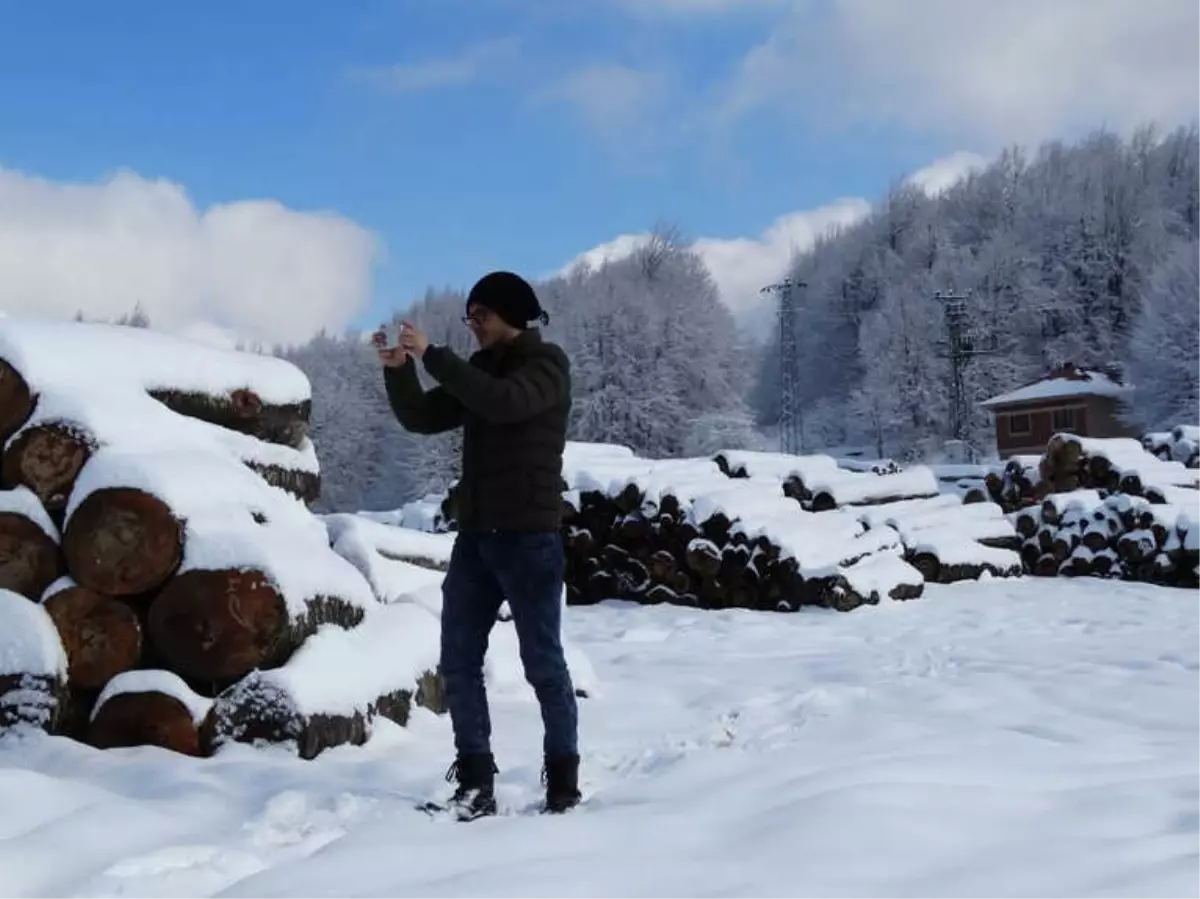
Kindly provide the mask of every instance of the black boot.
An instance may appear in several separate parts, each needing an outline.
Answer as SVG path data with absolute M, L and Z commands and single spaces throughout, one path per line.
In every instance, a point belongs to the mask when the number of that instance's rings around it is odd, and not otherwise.
M 494 791 L 494 775 L 497 770 L 492 754 L 459 756 L 446 773 L 446 781 L 457 780 L 458 785 L 448 804 L 459 820 L 471 820 L 483 816 L 496 814 L 497 809 Z
M 545 756 L 543 772 L 543 780 L 546 786 L 546 793 L 543 811 L 550 813 L 562 813 L 577 805 L 581 799 L 578 783 L 579 755 L 565 756 Z

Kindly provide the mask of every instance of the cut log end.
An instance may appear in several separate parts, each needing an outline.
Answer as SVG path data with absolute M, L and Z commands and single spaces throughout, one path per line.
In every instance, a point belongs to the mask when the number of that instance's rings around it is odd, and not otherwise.
M 64 548 L 69 569 L 79 584 L 99 593 L 112 596 L 123 596 L 147 592 L 164 583 L 179 565 L 182 551 L 182 529 L 167 505 L 149 493 L 131 488 L 106 488 L 90 494 L 71 517 L 64 534 Z
M 935 554 L 927 552 L 920 552 L 913 555 L 909 562 L 922 574 L 925 582 L 932 583 L 938 583 L 941 573 L 941 562 Z
M 226 685 L 256 668 L 270 668 L 284 663 L 298 645 L 321 625 L 329 623 L 348 628 L 361 622 L 364 610 L 337 597 L 317 596 L 307 601 L 303 614 L 292 617 L 284 600 L 264 572 L 253 570 L 189 570 L 173 578 L 150 605 L 148 630 L 152 642 L 170 669 L 193 681 L 211 685 Z
M 70 683 L 74 689 L 99 690 L 113 677 L 136 666 L 142 654 L 142 630 L 137 615 L 129 605 L 82 587 L 70 587 L 55 594 L 44 603 L 44 607 L 56 626 L 68 658 Z
M 46 424 L 32 427 L 21 433 L 5 451 L 0 469 L 4 485 L 9 488 L 22 485 L 33 491 L 47 510 L 53 512 L 64 508 L 77 476 L 94 449 L 86 438 L 64 425 Z
M 15 512 L 0 512 L 0 588 L 8 589 L 34 600 L 39 599 L 47 587 L 63 573 L 59 546 L 44 530 L 25 516 Z
M 172 579 L 150 606 L 149 630 L 152 641 L 173 670 L 185 677 L 204 682 L 219 682 L 234 679 L 263 664 L 273 652 L 289 623 L 285 601 L 262 572 L 229 570 L 210 571 L 187 571 Z
M 33 411 L 36 401 L 27 383 L 21 374 L 8 362 L 0 359 L 0 442 L 4 442 L 26 422 Z
M 88 728 L 87 743 L 101 749 L 142 746 L 156 746 L 186 755 L 197 756 L 201 754 L 198 729 L 186 705 L 178 699 L 158 691 L 119 693 L 109 698 L 96 710 Z

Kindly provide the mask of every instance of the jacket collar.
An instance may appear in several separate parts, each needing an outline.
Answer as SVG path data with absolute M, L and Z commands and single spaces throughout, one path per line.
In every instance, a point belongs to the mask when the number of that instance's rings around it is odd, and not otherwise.
M 491 349 L 494 358 L 499 359 L 512 354 L 522 355 L 526 353 L 543 342 L 539 329 L 531 328 L 522 331 L 510 341 L 497 345 Z

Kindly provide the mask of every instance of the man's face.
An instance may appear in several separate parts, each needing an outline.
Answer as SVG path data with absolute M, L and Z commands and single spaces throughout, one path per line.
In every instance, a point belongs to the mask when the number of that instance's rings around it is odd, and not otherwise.
M 488 308 L 477 304 L 473 304 L 468 308 L 466 322 L 481 349 L 487 349 L 504 339 L 511 329 L 502 320 L 497 314 Z

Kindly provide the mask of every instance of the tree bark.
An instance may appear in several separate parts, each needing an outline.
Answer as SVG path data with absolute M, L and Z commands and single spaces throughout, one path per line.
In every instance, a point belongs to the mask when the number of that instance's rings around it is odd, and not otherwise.
M 249 435 L 271 443 L 298 448 L 308 435 L 311 410 L 311 400 L 288 404 L 264 404 L 256 392 L 247 388 L 240 388 L 223 395 L 184 391 L 166 388 L 149 391 L 150 395 L 176 413 Z
M 39 499 L 48 512 L 56 512 L 64 509 L 78 474 L 90 456 L 95 444 L 88 435 L 62 424 L 42 424 L 27 428 L 4 451 L 0 472 L 5 487 L 10 489 L 19 485 L 27 486 Z
M 89 495 L 72 514 L 65 531 L 63 541 L 68 567 L 77 583 L 99 593 L 111 596 L 123 596 L 145 593 L 164 584 L 177 568 L 182 558 L 183 534 L 181 525 L 166 503 L 149 493 L 131 488 L 104 488 Z
M 173 577 L 151 604 L 149 619 L 150 638 L 173 671 L 198 683 L 228 684 L 256 668 L 270 668 L 283 664 L 296 648 L 322 624 L 331 623 L 352 628 L 363 619 L 363 610 L 337 597 L 318 596 L 306 601 L 304 614 L 292 617 L 284 600 L 264 573 L 252 570 L 191 570 Z
M 142 654 L 142 629 L 137 616 L 131 607 L 123 602 L 97 593 L 84 587 L 70 587 L 54 594 L 43 605 L 56 626 L 68 658 L 71 689 L 100 690 L 113 676 L 136 667 Z
M 67 706 L 69 695 L 66 680 L 51 675 L 27 673 L 0 674 L 0 735 L 7 730 L 31 727 L 51 733 L 57 732 Z
M 280 488 L 308 504 L 315 502 L 320 497 L 321 480 L 319 472 L 313 472 L 296 469 L 291 469 L 275 465 L 268 465 L 246 460 L 246 465 L 270 485 Z
M 22 514 L 15 512 L 0 512 L 0 588 L 11 590 L 33 600 L 38 600 L 49 585 L 64 573 L 59 545 L 37 524 Z
M 198 727 L 186 705 L 177 698 L 156 690 L 119 693 L 108 698 L 95 710 L 87 732 L 87 743 L 101 749 L 142 746 L 156 746 L 189 756 L 201 756 Z
M 263 676 L 261 672 L 253 672 L 221 693 L 214 702 L 200 729 L 201 744 L 206 754 L 211 754 L 228 742 L 282 744 L 293 743 L 300 757 L 307 760 L 334 746 L 363 744 L 370 734 L 371 724 L 376 717 L 385 717 L 402 726 L 407 724 L 413 702 L 413 689 L 406 686 L 377 697 L 365 697 L 348 713 L 301 714 L 296 698 L 278 684 Z
M 893 494 L 881 495 L 867 497 L 843 504 L 850 507 L 877 506 L 908 500 L 927 499 L 931 495 L 927 493 L 914 493 L 901 491 Z M 815 512 L 832 511 L 840 506 L 831 492 L 821 490 L 814 493 L 811 504 L 811 511 Z

